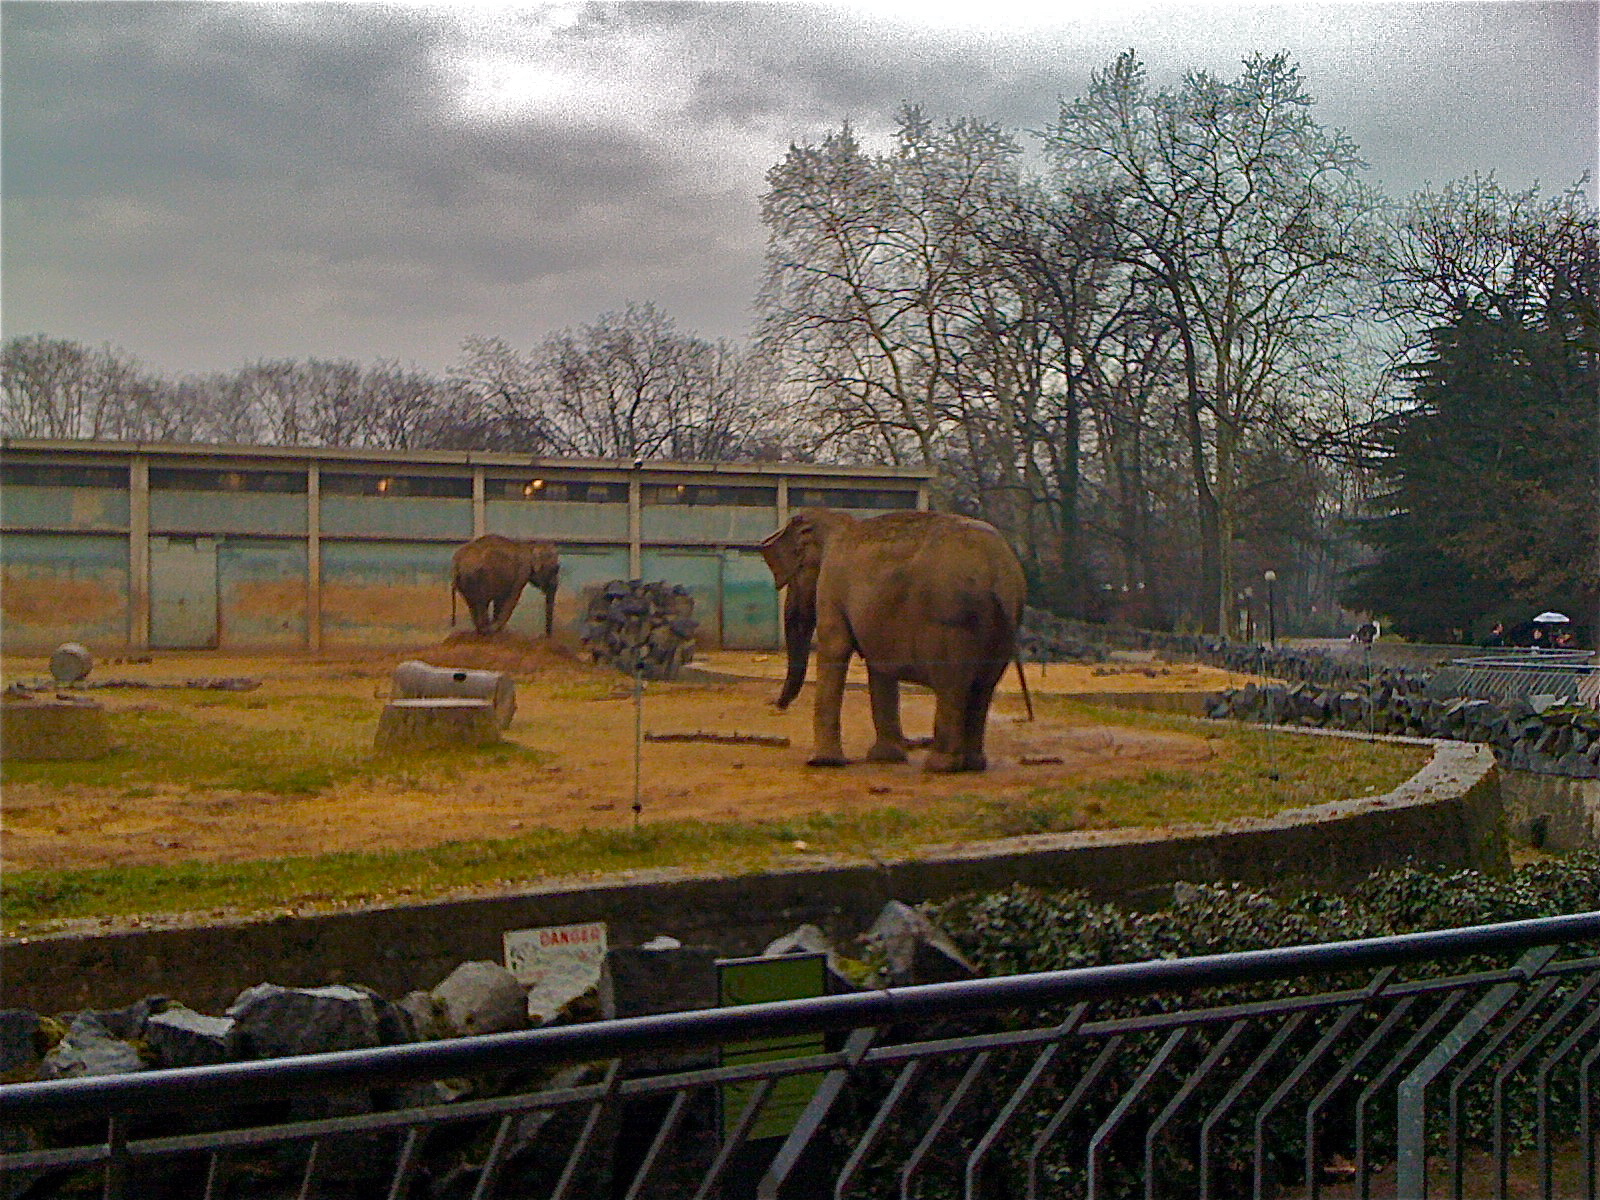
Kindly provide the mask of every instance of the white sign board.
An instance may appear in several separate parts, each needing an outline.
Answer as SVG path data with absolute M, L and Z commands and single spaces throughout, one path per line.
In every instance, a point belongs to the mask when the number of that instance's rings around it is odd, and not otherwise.
M 551 1018 L 572 1000 L 586 992 L 597 983 L 606 951 L 606 927 L 604 921 L 507 931 L 503 935 L 505 965 L 519 982 L 529 987 L 529 1015 L 536 1020 Z

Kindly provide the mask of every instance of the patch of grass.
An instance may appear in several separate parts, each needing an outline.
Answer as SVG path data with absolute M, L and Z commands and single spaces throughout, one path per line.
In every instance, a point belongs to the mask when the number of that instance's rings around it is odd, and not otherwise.
M 1205 737 L 1210 757 L 1188 769 L 1168 767 L 1128 776 L 1032 789 L 1023 801 L 997 801 L 976 788 L 951 798 L 859 811 L 832 811 L 751 822 L 648 821 L 637 829 L 575 831 L 533 829 L 503 839 L 457 842 L 395 853 L 345 853 L 226 864 L 198 863 L 59 871 L 7 870 L 0 886 L 7 934 L 37 933 L 74 918 L 128 919 L 158 914 L 307 912 L 511 888 L 553 878 L 598 878 L 626 870 L 669 868 L 747 873 L 794 863 L 797 842 L 805 843 L 806 861 L 870 861 L 912 855 L 928 845 L 1115 826 L 1164 827 L 1270 814 L 1285 808 L 1389 790 L 1414 773 L 1427 758 L 1426 749 L 1347 739 L 1298 737 L 1179 717 L 1041 698 L 1041 705 L 1078 719 Z M 302 710 L 346 711 L 350 719 L 319 722 L 315 736 L 295 736 L 229 718 L 247 712 L 235 697 L 195 715 L 155 707 L 123 714 L 124 746 L 96 763 L 3 763 L 3 781 L 112 786 L 136 796 L 178 777 L 193 785 L 301 796 L 321 794 L 351 781 L 383 780 L 418 789 L 440 789 L 510 765 L 540 765 L 549 757 L 513 742 L 422 756 L 377 757 L 371 752 L 371 703 L 352 698 L 300 702 Z M 603 689 L 585 683 L 578 689 L 598 699 Z

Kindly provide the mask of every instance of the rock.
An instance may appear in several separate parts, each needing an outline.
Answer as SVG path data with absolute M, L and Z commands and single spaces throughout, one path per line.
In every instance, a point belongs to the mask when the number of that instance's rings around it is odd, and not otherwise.
M 522 1029 L 527 1026 L 526 991 L 509 970 L 497 963 L 489 961 L 476 961 L 461 964 L 431 992 L 443 1008 L 448 1029 L 459 1035 L 470 1036 Z
M 147 1023 L 152 1016 L 163 1012 L 172 1007 L 174 1002 L 165 996 L 156 995 L 143 998 L 121 1009 L 105 1010 L 96 1010 L 92 1013 L 112 1036 L 125 1040 L 135 1040 L 144 1036 Z
M 430 991 L 414 990 L 401 999 L 395 1006 L 409 1018 L 415 1040 L 438 1040 L 449 1037 L 448 1015 L 440 1001 Z
M 865 943 L 882 955 L 890 986 L 939 982 L 975 978 L 979 973 L 942 930 L 916 909 L 899 901 L 891 900 L 884 907 L 870 929 L 861 937 Z
M 38 1014 L 24 1009 L 0 1009 L 0 1083 L 18 1082 L 35 1077 L 43 1056 L 49 1048 L 43 1022 Z
M 378 1007 L 371 992 L 341 984 L 309 989 L 288 988 L 265 982 L 245 990 L 225 1012 L 235 1023 L 229 1035 L 229 1057 L 237 1059 L 275 1058 L 383 1045 Z
M 136 1047 L 112 1035 L 93 1013 L 80 1013 L 73 1021 L 65 1037 L 43 1057 L 40 1072 L 41 1079 L 50 1079 L 130 1073 L 146 1069 Z
M 601 994 L 610 996 L 614 1016 L 619 1018 L 711 1008 L 717 1006 L 716 952 L 707 946 L 662 946 L 658 948 L 612 947 L 607 952 L 602 971 Z M 715 1051 L 697 1050 L 630 1055 L 629 1067 L 640 1072 L 660 1071 L 708 1065 L 714 1061 Z
M 207 1065 L 227 1061 L 230 1053 L 230 1036 L 236 1023 L 232 1018 L 204 1015 L 180 1006 L 173 1006 L 149 1017 L 144 1026 L 143 1037 L 158 1066 L 165 1068 Z

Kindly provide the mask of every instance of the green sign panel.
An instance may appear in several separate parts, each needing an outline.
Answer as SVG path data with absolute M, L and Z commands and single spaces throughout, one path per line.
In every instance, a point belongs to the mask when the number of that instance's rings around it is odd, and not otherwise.
M 826 955 L 816 954 L 725 960 L 718 961 L 719 1005 L 731 1006 L 822 996 L 826 990 Z M 781 1077 L 770 1092 L 747 1136 L 752 1140 L 789 1135 L 821 1081 L 820 1073 Z M 721 1064 L 729 1066 L 768 1062 L 822 1053 L 825 1048 L 821 1033 L 758 1039 L 722 1046 Z M 722 1125 L 725 1138 L 732 1134 L 758 1085 L 754 1083 L 731 1083 L 722 1087 Z

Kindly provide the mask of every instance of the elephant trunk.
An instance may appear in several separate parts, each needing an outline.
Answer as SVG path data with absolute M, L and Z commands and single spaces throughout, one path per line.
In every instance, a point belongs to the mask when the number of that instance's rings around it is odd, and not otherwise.
M 558 583 L 557 579 L 552 579 L 544 590 L 545 598 L 545 636 L 548 640 L 552 635 L 553 625 L 553 617 Z
M 795 699 L 805 681 L 816 623 L 815 579 L 813 574 L 808 589 L 802 580 L 796 579 L 788 587 L 785 601 L 784 624 L 788 667 L 783 687 L 774 704 L 781 711 Z

